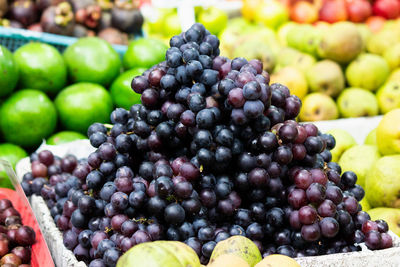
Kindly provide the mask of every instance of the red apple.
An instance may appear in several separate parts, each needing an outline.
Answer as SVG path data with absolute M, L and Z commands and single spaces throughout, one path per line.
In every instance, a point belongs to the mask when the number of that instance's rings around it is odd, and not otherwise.
M 319 11 L 319 16 L 320 20 L 325 21 L 330 23 L 334 23 L 340 21 L 346 21 L 348 16 L 345 1 L 343 0 L 327 0 L 323 2 L 321 7 Z
M 315 22 L 318 18 L 318 11 L 317 9 L 312 3 L 304 1 L 300 1 L 295 3 L 293 7 L 291 8 L 290 15 L 291 20 L 292 20 L 299 23 L 311 23 Z
M 397 0 L 377 0 L 373 5 L 373 13 L 374 15 L 381 16 L 387 19 L 394 19 L 400 16 L 400 2 Z
M 375 33 L 380 31 L 383 27 L 385 23 L 386 19 L 382 17 L 376 16 L 371 16 L 366 20 L 366 24 L 369 28 L 371 31 Z
M 367 18 L 371 16 L 372 12 L 372 8 L 370 3 L 366 0 L 347 0 L 346 2 L 348 17 L 349 20 L 353 22 L 362 22 L 366 20 Z

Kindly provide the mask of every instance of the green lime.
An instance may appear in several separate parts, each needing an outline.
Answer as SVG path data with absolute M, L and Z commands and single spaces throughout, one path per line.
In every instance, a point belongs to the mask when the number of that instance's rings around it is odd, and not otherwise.
M 105 86 L 110 84 L 120 72 L 121 65 L 121 61 L 118 54 L 107 41 L 94 37 L 89 37 L 85 38 L 82 38 L 67 48 L 64 53 L 64 58 L 68 69 L 69 75 L 73 82 L 88 82 L 97 83 Z
M 84 135 L 80 133 L 71 131 L 63 131 L 56 133 L 49 137 L 46 141 L 47 144 L 50 145 L 58 145 L 70 142 L 81 139 L 86 139 L 88 138 Z
M 86 133 L 87 129 L 92 123 L 97 122 L 104 123 L 109 121 L 109 117 L 113 107 L 111 96 L 109 94 L 101 85 L 89 83 L 78 83 L 67 87 L 59 93 L 55 100 L 55 105 L 59 114 L 61 123 L 65 129 L 80 132 L 84 134 Z
M 1 76 L 0 83 L 0 97 L 4 96 L 12 92 L 16 86 L 18 81 L 19 75 L 18 67 L 15 61 L 11 52 L 5 47 L 0 45 L 0 72 Z
M 40 90 L 47 93 L 56 94 L 64 87 L 67 81 L 67 72 L 64 60 L 59 52 L 52 46 L 42 43 L 29 43 L 19 48 L 14 52 L 14 57 L 20 71 L 20 77 L 19 86 L 23 88 L 30 88 Z
M 20 147 L 16 145 L 9 143 L 2 143 L 4 144 L 0 144 L 0 159 L 6 160 L 7 161 L 11 164 L 14 169 L 19 160 L 23 158 L 28 156 L 28 154 Z M 10 179 L 9 179 L 7 174 L 0 168 L 0 188 L 6 187 L 7 188 L 12 188 L 12 185 Z
M 137 68 L 135 69 L 129 70 L 123 73 L 116 78 L 112 84 L 110 88 L 110 92 L 114 103 L 117 107 L 121 107 L 129 110 L 132 105 L 140 103 L 140 99 L 141 95 L 136 93 L 132 90 L 131 85 L 132 79 L 136 76 L 140 75 L 146 70 L 143 68 Z
M 53 104 L 46 94 L 40 91 L 29 89 L 24 89 L 26 90 L 19 91 L 10 96 L 3 104 L 0 110 L 0 129 L 6 141 L 25 147 L 33 147 L 39 145 L 43 139 L 50 135 L 55 129 L 57 122 L 57 113 Z
M 154 39 L 144 38 L 135 40 L 130 43 L 126 52 L 123 58 L 123 65 L 125 69 L 141 68 L 145 68 L 147 69 L 159 63 L 165 59 L 165 54 L 168 48 L 162 41 Z

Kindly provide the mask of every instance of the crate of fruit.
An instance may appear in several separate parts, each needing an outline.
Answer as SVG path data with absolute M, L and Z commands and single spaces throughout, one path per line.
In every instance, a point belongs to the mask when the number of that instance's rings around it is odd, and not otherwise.
M 50 44 L 57 48 L 62 53 L 68 46 L 77 41 L 78 38 L 74 37 L 60 35 L 42 32 L 37 32 L 29 30 L 13 28 L 4 27 L 0 26 L 0 44 L 8 48 L 9 50 L 14 51 L 23 45 L 29 42 L 40 42 Z M 127 50 L 127 46 L 123 45 L 118 45 L 114 44 L 113 47 L 120 55 L 122 57 Z
M 47 43 L 53 45 L 61 52 L 69 45 L 75 42 L 78 38 L 82 37 L 97 36 L 106 40 L 113 44 L 114 49 L 122 56 L 127 48 L 128 40 L 143 35 L 142 31 L 143 17 L 139 7 L 143 4 L 139 1 L 124 1 L 120 0 L 106 1 L 97 1 L 91 0 L 83 1 L 79 0 L 63 1 L 38 1 L 14 0 L 12 1 L 0 1 L 0 26 L 5 26 L 0 28 L 0 44 L 5 46 L 12 51 L 24 44 L 31 41 Z

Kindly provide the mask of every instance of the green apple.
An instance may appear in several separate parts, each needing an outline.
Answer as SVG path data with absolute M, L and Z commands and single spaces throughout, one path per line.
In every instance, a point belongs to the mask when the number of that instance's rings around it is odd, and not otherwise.
M 400 68 L 397 68 L 393 70 L 387 80 L 387 82 L 392 81 L 399 81 L 400 83 Z
M 260 7 L 256 10 L 255 19 L 255 21 L 265 25 L 266 26 L 271 28 L 276 29 L 281 25 L 289 20 L 289 13 L 285 6 L 278 1 L 274 0 L 270 0 L 272 1 L 264 1 Z
M 346 131 L 342 129 L 336 128 L 337 129 L 332 129 L 326 132 L 332 135 L 335 139 L 336 143 L 335 147 L 331 150 L 332 157 L 332 161 L 334 162 L 338 162 L 342 154 L 348 149 L 356 145 L 357 145 L 357 143 L 352 135 Z
M 391 111 L 385 115 L 380 122 L 377 128 L 376 138 L 378 147 L 381 154 L 383 155 L 400 154 L 400 108 Z
M 380 108 L 382 113 L 385 114 L 390 111 L 397 108 L 400 108 L 400 80 L 398 81 L 393 80 L 387 82 L 378 90 L 376 95 L 378 102 L 378 104 Z
M 342 117 L 346 118 L 357 117 L 370 116 L 374 116 L 378 115 L 379 111 L 378 103 L 376 98 L 374 94 L 369 91 L 359 88 L 347 88 L 340 94 L 337 100 L 339 111 Z
M 371 167 L 380 157 L 380 155 L 377 146 L 365 145 L 357 145 L 350 148 L 343 153 L 340 158 L 339 162 L 338 162 L 342 169 L 342 172 L 348 171 L 352 171 L 357 174 L 358 179 L 356 183 L 364 187 L 365 183 L 365 178 Z
M 228 21 L 228 15 L 222 10 L 214 7 L 210 7 L 201 11 L 197 18 L 198 22 L 202 23 L 211 33 L 217 35 L 225 28 L 226 28 Z
M 372 54 L 362 54 L 349 64 L 345 72 L 347 80 L 350 86 L 363 88 L 372 91 L 376 90 L 378 88 L 385 82 L 389 75 L 390 71 L 389 65 L 387 63 L 381 56 Z
M 336 105 L 333 99 L 329 96 L 325 94 L 321 93 L 313 93 L 306 96 L 303 101 L 302 107 L 300 111 L 299 118 L 303 121 L 310 121 L 329 120 L 333 120 L 338 118 L 339 113 Z
M 400 188 L 399 178 L 400 168 L 400 155 L 394 155 L 390 156 L 385 156 L 381 158 L 375 162 L 370 170 L 367 174 L 365 181 L 365 188 L 366 196 L 368 201 L 371 205 L 371 207 L 385 207 L 400 208 L 400 194 L 399 196 Z
M 379 208 L 369 209 L 368 212 L 369 216 L 370 214 L 371 220 L 384 220 L 388 223 L 389 229 L 397 235 L 399 236 L 400 234 L 400 209 L 381 207 L 377 207 Z

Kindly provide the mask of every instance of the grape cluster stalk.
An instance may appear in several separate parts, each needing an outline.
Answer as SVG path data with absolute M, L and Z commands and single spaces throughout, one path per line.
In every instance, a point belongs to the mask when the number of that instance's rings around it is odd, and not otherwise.
M 286 86 L 276 83 L 270 85 L 270 78 L 261 61 L 254 59 L 249 61 L 240 57 L 231 60 L 219 55 L 219 39 L 196 22 L 188 31 L 171 38 L 165 60 L 132 80 L 132 89 L 141 95 L 142 104 L 133 105 L 129 111 L 118 107 L 110 114 L 112 124 L 95 123 L 88 128 L 88 136 L 91 143 L 97 150 L 85 159 L 77 160 L 73 155 L 60 159 L 46 150 L 31 156 L 32 172 L 25 175 L 22 184 L 26 194 L 40 194 L 47 202 L 58 228 L 63 231 L 64 245 L 73 251 L 78 260 L 85 261 L 90 267 L 114 266 L 121 254 L 138 244 L 156 240 L 179 240 L 192 247 L 203 264 L 207 263 L 217 243 L 235 235 L 245 236 L 253 240 L 264 256 L 277 253 L 293 257 L 300 257 L 357 251 L 363 241 L 371 249 L 381 249 L 393 246 L 385 221 L 373 221 L 358 203 L 364 196 L 364 190 L 356 184 L 357 176 L 352 171 L 342 172 L 340 166 L 332 161 L 331 149 L 336 145 L 332 135 L 320 133 L 314 124 L 295 122 L 302 103 Z

